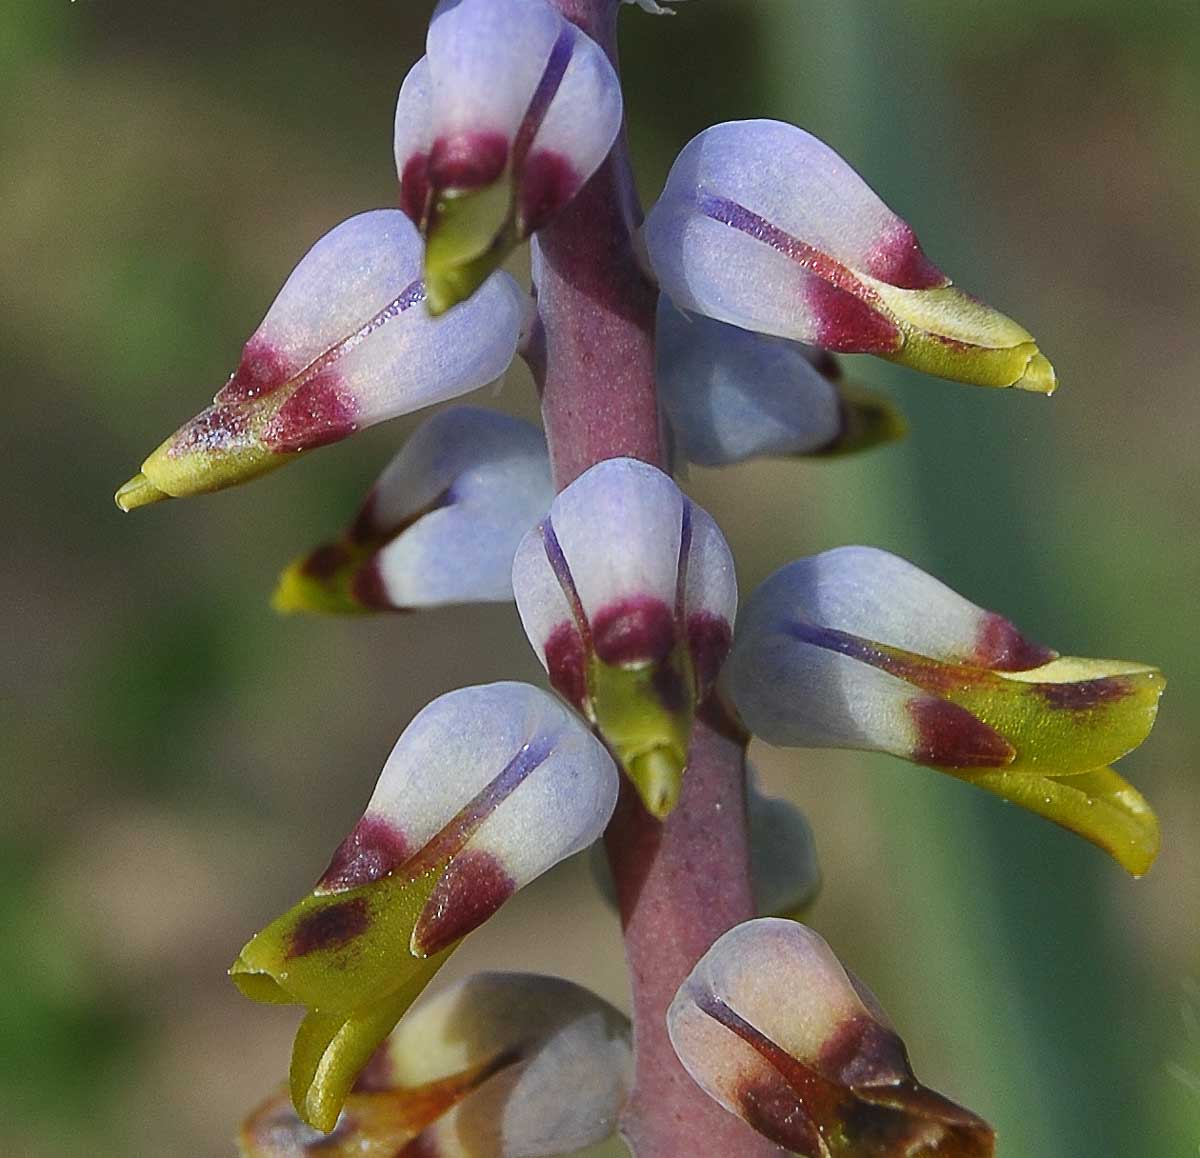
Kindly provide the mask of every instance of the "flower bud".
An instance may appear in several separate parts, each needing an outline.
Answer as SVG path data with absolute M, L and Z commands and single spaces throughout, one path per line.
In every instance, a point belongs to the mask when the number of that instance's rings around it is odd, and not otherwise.
M 273 601 L 279 611 L 355 612 L 387 609 L 404 610 L 467 602 L 507 601 L 512 599 L 512 562 L 519 540 L 549 508 L 554 492 L 545 440 L 536 426 L 497 412 L 464 406 L 442 411 L 423 422 L 379 478 L 348 529 L 337 540 L 324 544 L 291 564 L 282 576 Z
M 710 690 L 729 647 L 736 602 L 736 580 L 729 550 L 712 517 L 685 497 L 669 476 L 635 459 L 619 458 L 599 462 L 557 496 L 546 519 L 522 540 L 514 562 L 513 589 L 526 634 L 548 672 L 552 685 L 594 724 L 636 786 L 649 812 L 661 818 L 670 812 L 678 798 L 695 709 Z
M 432 1158 L 523 1158 L 572 1152 L 611 1136 L 628 1093 L 630 1058 L 628 1019 L 591 992 L 563 979 L 527 974 L 478 973 L 420 1004 L 380 1047 L 358 1079 L 331 1134 L 317 1132 L 298 1119 L 285 1094 L 269 1099 L 245 1122 L 238 1142 L 245 1158 L 347 1158 L 360 1155 L 413 1153 Z
M 705 130 L 684 148 L 671 170 L 664 193 L 647 218 L 644 237 L 660 284 L 676 305 L 750 330 L 814 344 L 838 352 L 867 352 L 955 381 L 1051 393 L 1055 386 L 1054 371 L 1029 333 L 1015 322 L 958 289 L 925 256 L 911 227 L 891 212 L 851 167 L 829 147 L 796 126 L 769 120 L 724 123 Z
M 462 937 L 483 923 L 519 888 L 599 837 L 615 805 L 618 780 L 610 756 L 576 716 L 550 695 L 523 684 L 503 683 L 463 689 L 440 697 L 418 714 L 396 743 L 363 818 L 338 849 L 312 894 L 247 942 L 230 973 L 243 994 L 257 1001 L 303 1004 L 310 1009 L 296 1037 L 290 1079 L 292 1100 L 302 1119 L 319 1130 L 330 1131 L 356 1075 Z
M 795 342 L 755 333 L 698 315 L 682 313 L 664 294 L 658 308 L 656 356 L 659 394 L 680 454 L 690 462 L 709 467 L 728 465 L 759 457 L 838 454 L 866 448 L 897 439 L 905 433 L 905 422 L 886 397 L 842 383 L 840 368 L 831 354 Z
M 469 392 L 501 376 L 514 356 L 529 299 L 505 273 L 493 276 L 473 301 L 451 316 L 435 320 L 420 306 L 426 295 L 421 277 L 422 243 L 410 221 L 397 210 L 379 210 L 352 217 L 321 239 L 297 266 L 244 350 L 237 370 L 208 407 L 160 445 L 143 464 L 141 473 L 117 491 L 117 504 L 127 510 L 155 501 L 213 491 L 241 483 L 286 463 L 303 451 L 339 440 L 366 426 Z
M 808 1158 L 890 1158 L 904 1154 L 926 1158 L 992 1158 L 995 1135 L 984 1120 L 920 1084 L 913 1074 L 904 1045 L 873 997 L 842 967 L 826 943 L 813 931 L 795 922 L 766 918 L 741 924 L 721 937 L 704 956 L 681 987 L 668 1012 L 669 1037 L 685 1069 L 710 1096 L 788 1152 Z
M 1027 639 L 1005 618 L 975 606 L 905 560 L 875 548 L 845 547 L 785 565 L 758 588 L 743 610 L 728 667 L 728 691 L 750 730 L 769 742 L 787 746 L 864 748 L 884 751 L 943 770 L 1045 816 L 1096 843 L 1136 876 L 1148 869 L 1158 850 L 1158 824 L 1143 798 L 1105 765 L 1137 747 L 1151 730 L 1165 681 L 1157 669 L 1136 663 L 1058 657 L 1055 652 Z
M 426 270 L 430 310 L 436 314 L 470 296 L 516 245 L 550 221 L 574 196 L 604 160 L 621 126 L 622 106 L 618 77 L 602 49 L 545 0 L 443 0 L 434 13 L 427 39 L 427 56 L 414 67 L 402 88 L 395 120 L 395 156 L 401 187 L 401 204 L 427 235 Z

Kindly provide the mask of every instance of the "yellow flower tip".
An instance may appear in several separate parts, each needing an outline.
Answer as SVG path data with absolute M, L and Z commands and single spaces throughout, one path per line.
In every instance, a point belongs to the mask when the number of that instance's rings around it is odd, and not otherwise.
M 676 807 L 680 795 L 684 765 L 676 752 L 664 747 L 657 747 L 630 760 L 628 769 L 629 775 L 647 811 L 658 820 L 665 820 Z
M 244 996 L 259 1003 L 274 1004 L 291 1004 L 294 1000 L 270 974 L 251 965 L 246 961 L 244 955 L 240 955 L 227 972 L 233 983 Z
M 271 606 L 277 613 L 285 615 L 304 613 L 321 614 L 358 613 L 364 611 L 364 607 L 351 599 L 341 579 L 347 579 L 348 575 L 336 575 L 328 579 L 319 578 L 306 571 L 306 557 L 294 561 L 282 572 L 271 598 Z
M 115 504 L 125 512 L 166 500 L 173 496 L 161 490 L 150 481 L 143 472 L 139 472 L 120 487 L 114 495 Z
M 1022 375 L 1013 384 L 1013 388 L 1027 391 L 1040 393 L 1050 397 L 1057 389 L 1057 379 L 1053 366 L 1043 354 L 1036 352 L 1030 359 Z
M 426 301 L 430 313 L 436 317 L 471 296 L 498 267 L 519 241 L 513 218 L 510 184 L 503 179 L 477 190 L 447 195 L 438 201 L 426 239 L 425 263 Z

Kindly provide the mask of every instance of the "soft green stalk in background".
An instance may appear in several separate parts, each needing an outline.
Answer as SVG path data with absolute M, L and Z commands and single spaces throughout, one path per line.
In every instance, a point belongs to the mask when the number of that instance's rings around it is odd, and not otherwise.
M 139 429 L 170 429 L 226 367 L 296 255 L 351 204 L 391 204 L 386 123 L 401 65 L 416 57 L 428 8 L 364 3 L 353 17 L 311 0 L 281 10 L 233 3 L 56 5 L 20 0 L 0 13 L 0 358 L 6 381 L 11 694 L 6 695 L 3 923 L 0 1072 L 12 1154 L 226 1154 L 237 1117 L 276 1082 L 291 1019 L 260 1017 L 253 1035 L 223 973 L 231 947 L 288 901 L 302 862 L 318 872 L 399 728 L 429 696 L 471 678 L 534 676 L 510 611 L 475 608 L 374 625 L 278 621 L 264 603 L 275 573 L 300 546 L 333 530 L 410 423 L 392 424 L 248 491 L 192 504 L 147 529 L 110 517 L 109 484 L 145 447 L 115 416 L 174 379 Z M 1196 1044 L 1184 1012 L 1200 971 L 1200 815 L 1191 775 L 1200 727 L 1190 703 L 1200 670 L 1191 601 L 1200 584 L 1194 495 L 1200 218 L 1197 208 L 1200 21 L 1189 3 L 1142 6 L 1000 0 L 971 5 L 696 1 L 672 21 L 626 21 L 625 65 L 646 192 L 654 194 L 677 147 L 709 121 L 747 115 L 781 116 L 833 140 L 901 213 L 920 220 L 926 249 L 998 305 L 1035 319 L 1063 380 L 1053 405 L 961 390 L 876 364 L 852 367 L 864 381 L 894 386 L 914 430 L 908 442 L 858 461 L 760 466 L 694 480 L 698 499 L 717 509 L 743 564 L 745 589 L 790 556 L 856 540 L 896 550 L 1074 652 L 1151 655 L 1173 674 L 1175 703 L 1132 771 L 1163 817 L 1164 855 L 1140 883 L 1047 825 L 927 772 L 852 756 L 756 752 L 766 779 L 810 810 L 821 846 L 827 891 L 810 917 L 872 981 L 910 1039 L 922 1075 L 993 1119 L 1006 1155 L 1181 1157 L 1200 1139 Z M 545 939 L 516 949 L 498 929 L 464 948 L 457 972 L 510 963 L 566 974 L 621 1000 L 619 934 L 577 865 L 521 897 Z M 575 947 L 554 934 L 553 915 L 596 925 Z M 440 643 L 451 623 L 472 652 L 446 656 Z M 421 672 L 399 669 L 401 655 L 421 655 Z

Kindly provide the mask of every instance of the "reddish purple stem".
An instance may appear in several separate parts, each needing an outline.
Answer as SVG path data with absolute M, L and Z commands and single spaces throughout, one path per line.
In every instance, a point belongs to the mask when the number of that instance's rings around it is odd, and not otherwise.
M 664 824 L 649 816 L 627 781 L 605 839 L 621 911 L 632 993 L 636 1070 L 634 1094 L 622 1118 L 622 1133 L 639 1158 L 763 1158 L 780 1152 L 701 1091 L 678 1062 L 666 1031 L 666 1009 L 694 964 L 724 931 L 754 916 L 746 826 L 744 745 L 697 721 L 679 804 Z M 597 461 L 627 455 L 665 468 L 654 375 L 654 323 L 657 292 L 635 259 L 632 232 L 641 219 L 623 132 L 607 161 L 557 219 L 538 234 L 544 262 L 538 291 L 543 345 L 537 352 L 543 414 L 557 486 L 562 489 Z M 602 45 L 616 64 L 616 23 L 619 0 L 554 0 L 563 13 Z

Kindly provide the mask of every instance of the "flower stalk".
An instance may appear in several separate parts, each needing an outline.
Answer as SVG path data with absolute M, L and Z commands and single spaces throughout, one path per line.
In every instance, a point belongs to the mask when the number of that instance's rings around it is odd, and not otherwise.
M 698 720 L 693 732 L 681 799 L 664 823 L 651 816 L 627 780 L 605 840 L 619 903 L 632 991 L 635 1063 L 635 1090 L 622 1118 L 622 1134 L 640 1158 L 729 1153 L 750 1157 L 775 1153 L 775 1147 L 711 1101 L 683 1070 L 667 1037 L 666 1012 L 680 984 L 719 935 L 755 915 L 746 827 L 744 745 Z M 657 294 L 636 260 L 632 233 L 642 219 L 623 131 L 609 157 L 571 204 L 539 236 L 538 308 L 543 328 L 542 413 L 557 488 L 563 488 L 596 462 L 626 455 L 666 469 L 655 384 L 654 334 Z M 619 0 L 556 0 L 556 7 L 598 42 L 616 65 L 616 26 Z

